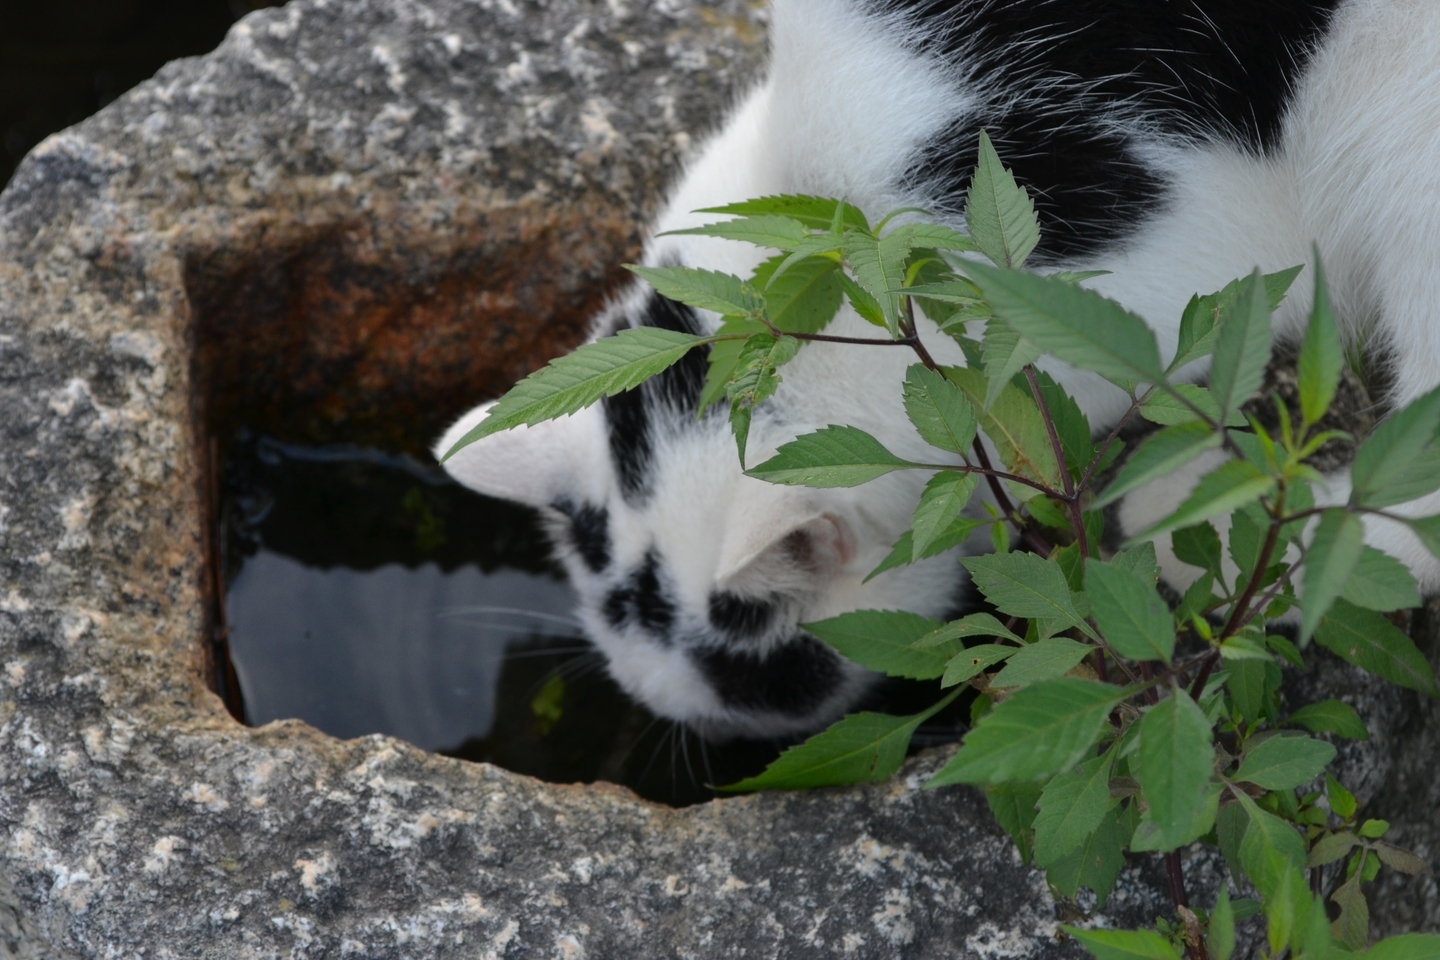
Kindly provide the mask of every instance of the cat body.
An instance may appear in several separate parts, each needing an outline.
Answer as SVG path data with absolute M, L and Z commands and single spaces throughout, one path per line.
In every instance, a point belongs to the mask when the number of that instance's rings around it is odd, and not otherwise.
M 1146 318 L 1171 356 L 1186 302 L 1258 267 L 1269 272 L 1311 261 L 1313 244 L 1323 253 L 1337 313 L 1389 360 L 1397 405 L 1440 383 L 1440 3 L 1422 0 L 773 0 L 770 71 L 697 157 L 654 225 L 656 235 L 715 219 L 691 211 L 769 194 L 843 196 L 874 220 L 901 206 L 923 207 L 958 229 L 981 129 L 1036 200 L 1044 233 L 1030 263 L 1056 269 L 1110 271 L 1086 284 Z M 856 704 L 873 679 L 797 626 L 856 608 L 904 609 L 936 617 L 956 612 L 966 587 L 953 552 L 863 581 L 906 529 L 926 476 L 903 471 L 854 489 L 827 490 L 774 486 L 744 476 L 724 414 L 695 415 L 707 363 L 699 350 L 653 381 L 569 417 L 493 435 L 462 450 L 445 465 L 464 485 L 540 507 L 579 596 L 582 621 L 621 685 L 657 712 L 711 736 L 796 734 L 820 727 Z M 937 462 L 903 415 L 900 388 L 910 351 L 813 343 L 785 367 L 779 392 L 757 410 L 745 462 L 753 466 L 793 437 L 837 422 L 866 429 L 901 456 Z M 720 318 L 670 301 L 636 282 L 596 319 L 596 337 L 639 324 L 710 333 Z M 698 266 L 747 276 L 768 252 L 744 244 L 698 236 L 656 236 L 646 245 L 645 264 Z M 1130 402 L 1115 386 L 1047 358 L 1039 364 L 1064 385 L 1097 427 L 1117 421 Z M 1427 590 L 1440 584 L 1440 569 L 1402 527 L 1384 522 L 1367 527 L 1367 540 L 1408 562 Z M 1170 509 L 1208 467 L 1202 460 L 1182 479 L 1130 496 L 1121 515 L 1132 530 Z M 1310 306 L 1308 270 L 1276 315 L 1277 336 L 1294 338 Z M 957 346 L 921 317 L 918 332 L 940 363 L 964 363 Z M 826 332 L 871 337 L 876 331 L 845 306 Z M 486 415 L 485 405 L 464 416 L 436 446 L 440 454 Z M 1161 548 L 1166 574 L 1182 582 L 1190 575 Z M 1440 512 L 1440 501 L 1397 508 L 1419 514 Z M 1326 502 L 1341 502 L 1349 491 L 1337 479 Z

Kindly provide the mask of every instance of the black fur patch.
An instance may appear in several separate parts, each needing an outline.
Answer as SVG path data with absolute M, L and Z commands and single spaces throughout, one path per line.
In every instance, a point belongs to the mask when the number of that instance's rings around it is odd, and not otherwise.
M 1139 115 L 1159 133 L 1231 142 L 1261 153 L 1276 147 L 1285 109 L 1311 49 L 1320 41 L 1340 0 L 917 0 L 872 0 L 878 10 L 903 12 L 922 26 L 925 52 L 963 64 L 980 92 L 992 98 L 921 148 L 909 174 L 942 206 L 958 211 L 975 164 L 979 129 L 988 130 L 1002 159 L 1036 195 L 1045 230 L 1039 253 L 1052 258 L 1083 253 L 1111 243 L 1164 200 L 1165 186 L 1135 158 L 1129 138 L 1109 121 Z
M 798 633 L 763 659 L 747 653 L 720 649 L 698 649 L 690 651 L 691 658 L 727 705 L 744 709 L 773 711 L 786 716 L 801 716 L 813 710 L 831 696 L 844 676 L 838 653 L 808 634 Z
M 569 500 L 559 500 L 552 505 L 570 519 L 569 536 L 572 544 L 586 566 L 594 573 L 600 573 L 609 565 L 611 545 L 608 527 L 608 510 L 588 503 L 577 506 Z
M 653 418 L 658 415 L 674 418 L 694 417 L 706 377 L 708 362 L 708 347 L 693 350 L 668 369 L 640 386 L 602 401 L 608 427 L 609 446 L 623 496 L 630 502 L 643 502 L 648 493 L 648 480 L 653 444 Z M 633 326 L 652 327 L 699 335 L 703 333 L 697 315 L 692 308 L 652 291 Z
M 734 639 L 741 640 L 759 635 L 769 626 L 776 612 L 773 602 L 742 597 L 731 592 L 715 591 L 710 594 L 708 604 L 709 619 L 716 628 Z
M 634 622 L 668 644 L 675 614 L 674 604 L 663 594 L 658 574 L 659 560 L 654 551 L 649 551 L 641 564 L 631 575 L 623 586 L 613 589 L 607 596 L 603 605 L 604 616 L 613 628 L 619 629 Z

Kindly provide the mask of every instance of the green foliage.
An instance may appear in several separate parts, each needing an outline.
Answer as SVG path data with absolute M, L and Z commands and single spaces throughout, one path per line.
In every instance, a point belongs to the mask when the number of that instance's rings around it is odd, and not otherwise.
M 805 626 L 814 635 L 868 669 L 952 687 L 928 711 L 901 718 L 858 712 L 783 754 L 765 772 L 727 789 L 802 788 L 887 778 L 897 770 L 917 727 L 970 687 L 980 691 L 963 744 L 926 786 L 979 785 L 997 820 L 1064 898 L 1087 886 L 1104 903 L 1129 853 L 1162 852 L 1182 872 L 1176 850 L 1197 841 L 1218 844 L 1238 886 L 1253 885 L 1262 901 L 1231 901 L 1224 889 L 1210 912 L 1181 910 L 1151 931 L 1067 930 L 1098 958 L 1233 957 L 1238 920 L 1263 909 L 1271 955 L 1320 960 L 1367 946 L 1369 909 L 1363 888 L 1383 869 L 1413 874 L 1426 864 L 1383 839 L 1389 824 L 1359 818 L 1359 802 L 1329 771 L 1336 747 L 1296 730 L 1366 740 L 1363 718 L 1339 700 L 1304 705 L 1285 717 L 1279 695 L 1282 663 L 1303 668 L 1310 639 L 1364 670 L 1428 695 L 1440 695 L 1428 661 L 1386 614 L 1418 605 L 1420 592 L 1403 563 L 1363 543 L 1362 517 L 1440 489 L 1440 388 L 1398 409 L 1357 448 L 1348 503 L 1317 510 L 1309 457 L 1337 435 L 1316 429 L 1335 397 L 1345 359 L 1317 253 L 1314 300 L 1299 359 L 1299 418 L 1278 407 L 1279 428 L 1268 432 L 1239 410 L 1261 387 L 1272 341 L 1271 317 L 1302 268 L 1249 276 L 1189 301 L 1169 364 L 1142 318 L 1081 286 L 1089 274 L 1038 275 L 1020 270 L 1041 236 L 1033 205 L 983 135 L 962 232 L 898 211 L 873 228 L 860 210 L 839 200 L 802 196 L 764 197 L 708 210 L 727 219 L 681 232 L 736 240 L 778 251 L 746 278 L 686 267 L 631 268 L 664 295 L 719 316 L 714 336 L 703 338 L 651 328 L 622 331 L 557 360 L 517 385 L 455 449 L 498 430 L 564 415 L 645 381 L 700 345 L 711 345 L 702 405 L 726 400 L 742 461 L 751 418 L 773 396 L 787 362 L 825 331 L 844 304 L 875 326 L 874 337 L 839 341 L 913 350 L 918 361 L 894 387 L 917 436 L 935 450 L 934 462 L 910 462 L 858 427 L 837 424 L 794 438 L 748 474 L 773 483 L 852 488 L 901 469 L 930 474 L 909 525 L 871 577 L 944 553 L 987 528 L 997 553 L 960 559 L 991 609 L 945 623 L 902 611 L 859 610 Z M 1163 427 L 1130 454 L 1101 491 L 1096 486 L 1120 454 L 1119 427 L 1100 437 L 1065 390 L 1034 365 L 1044 357 L 1104 376 L 1130 396 L 1130 412 Z M 1099 521 L 1103 506 L 1223 451 L 1174 512 L 1107 561 Z M 1160 597 L 1154 537 L 1169 533 L 1175 557 L 1200 574 L 1173 613 Z M 1379 942 L 1366 956 L 1386 960 L 1440 956 L 1440 938 L 1414 935 Z M 936 368 L 921 340 L 917 308 L 961 349 L 964 366 Z M 1299 608 L 1301 643 L 1265 633 L 1266 618 Z M 1402 520 L 1440 558 L 1440 516 Z M 1205 356 L 1212 358 L 1207 388 L 1171 379 Z
M 958 643 L 919 646 L 918 641 L 932 634 L 943 625 L 938 622 L 906 611 L 859 611 L 816 623 L 807 624 L 803 627 L 850 659 L 878 672 L 913 679 L 932 679 L 942 676 L 950 659 L 958 652 Z
M 775 483 L 825 487 L 847 487 L 860 485 L 888 473 L 914 465 L 893 455 L 877 440 L 858 428 L 832 425 L 781 446 L 774 457 L 748 471 L 750 476 Z
M 628 329 L 584 346 L 572 353 L 554 360 L 520 382 L 493 406 L 486 419 L 459 439 L 441 459 L 446 460 L 465 447 L 486 436 L 521 425 L 531 425 L 578 411 L 602 398 L 631 389 L 679 361 L 691 349 L 712 340 L 658 328 Z

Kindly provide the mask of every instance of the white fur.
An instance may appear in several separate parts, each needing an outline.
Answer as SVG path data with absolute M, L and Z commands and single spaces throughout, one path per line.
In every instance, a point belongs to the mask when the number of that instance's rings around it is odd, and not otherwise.
M 1181 311 L 1192 293 L 1213 291 L 1258 266 L 1269 272 L 1308 261 L 1314 243 L 1324 256 L 1338 313 L 1393 362 L 1397 404 L 1440 383 L 1440 4 L 1433 0 L 1348 0 L 1301 79 L 1276 150 L 1263 157 L 1226 143 L 1149 134 L 1143 115 L 1115 114 L 1139 139 L 1139 153 L 1175 185 L 1165 212 L 1140 226 L 1120 248 L 1063 266 L 1112 271 L 1089 284 L 1150 320 L 1164 352 L 1174 353 Z M 862 582 L 907 526 L 925 476 L 902 472 L 850 491 L 775 487 L 743 476 L 726 423 L 716 417 L 656 437 L 651 495 L 642 507 L 624 503 L 608 465 L 602 418 L 593 410 L 538 427 L 497 435 L 464 451 L 448 465 L 458 480 L 484 492 L 545 506 L 559 496 L 590 500 L 609 509 L 614 563 L 601 577 L 562 553 L 582 600 L 582 617 L 620 684 L 660 713 L 715 733 L 789 733 L 818 726 L 842 712 L 867 682 L 858 667 L 827 705 L 803 719 L 735 710 L 720 701 L 678 644 L 668 648 L 633 630 L 616 632 L 597 612 L 608 589 L 651 550 L 658 551 L 683 627 L 704 628 L 707 598 L 717 585 L 745 592 L 779 588 L 793 601 L 787 623 L 805 622 L 857 608 L 901 608 L 936 616 L 946 611 L 960 574 L 952 556 L 933 559 Z M 926 202 L 924 184 L 903 187 L 904 165 L 917 146 L 980 100 L 1029 96 L 1025 88 L 987 88 L 961 64 L 931 62 L 902 46 L 903 25 L 867 15 L 855 0 L 774 0 L 771 71 L 692 165 L 655 225 L 662 232 L 714 219 L 691 211 L 769 193 L 809 193 L 848 198 L 874 219 L 896 206 Z M 933 461 L 941 455 L 921 442 L 903 415 L 899 384 L 913 356 L 902 350 L 813 344 L 783 370 L 784 384 L 756 416 L 747 461 L 752 466 L 794 436 L 837 422 L 863 427 L 901 455 Z M 765 254 L 752 247 L 711 238 L 667 236 L 650 241 L 645 263 L 681 262 L 745 275 Z M 1097 377 L 1043 361 L 1097 425 L 1115 421 L 1129 400 Z M 1408 563 L 1428 591 L 1440 586 L 1440 567 L 1406 531 L 1392 523 L 1367 523 L 1367 540 Z M 1159 484 L 1130 498 L 1121 514 L 1130 531 L 1164 514 L 1200 475 L 1192 468 L 1190 479 Z M 1279 336 L 1295 338 L 1308 312 L 1312 280 L 1307 269 L 1276 318 Z M 829 559 L 811 571 L 787 569 L 781 546 L 798 529 Z M 941 363 L 963 363 L 954 343 L 922 320 L 920 334 Z M 603 333 L 644 298 L 637 286 L 596 323 Z M 873 329 L 846 308 L 829 332 L 869 337 Z M 1167 574 L 1182 584 L 1193 577 L 1161 543 Z M 436 447 L 443 449 L 484 414 L 483 407 L 465 417 Z M 1440 493 L 1397 512 L 1440 513 Z M 1349 491 L 1337 481 L 1324 496 L 1339 503 Z M 760 637 L 757 650 L 784 637 Z

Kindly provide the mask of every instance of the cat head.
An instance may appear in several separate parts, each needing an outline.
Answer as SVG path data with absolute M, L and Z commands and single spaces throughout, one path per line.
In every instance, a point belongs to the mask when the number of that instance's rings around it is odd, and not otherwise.
M 683 722 L 709 738 L 792 735 L 818 729 L 856 705 L 875 679 L 799 626 L 858 608 L 900 608 L 937 616 L 953 609 L 960 584 L 960 565 L 943 556 L 864 581 L 907 527 L 925 475 L 896 474 L 856 489 L 824 490 L 774 485 L 743 474 L 723 404 L 696 416 L 708 358 L 699 348 L 657 378 L 572 415 L 492 435 L 461 450 L 444 465 L 457 481 L 479 492 L 536 506 L 579 598 L 581 622 L 619 684 L 658 715 Z M 747 460 L 753 466 L 794 436 L 836 422 L 910 432 L 900 401 L 904 362 L 899 351 L 872 351 L 814 343 L 785 368 L 781 390 L 754 417 Z M 706 321 L 689 308 L 637 286 L 602 319 L 601 333 L 623 325 L 649 325 L 701 334 Z M 486 416 L 489 404 L 468 412 L 436 445 L 437 457 Z

